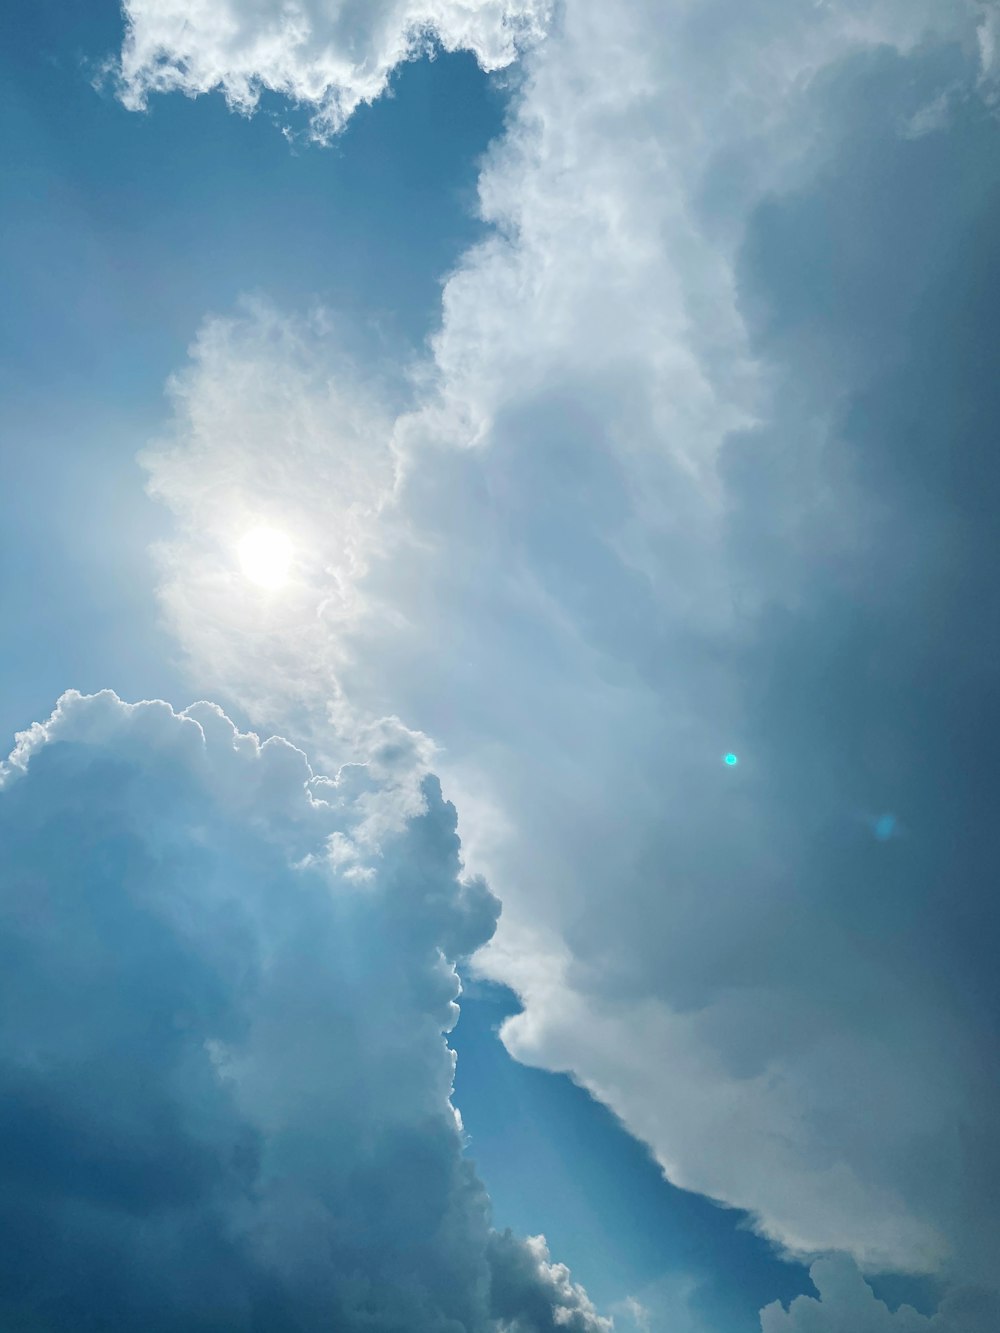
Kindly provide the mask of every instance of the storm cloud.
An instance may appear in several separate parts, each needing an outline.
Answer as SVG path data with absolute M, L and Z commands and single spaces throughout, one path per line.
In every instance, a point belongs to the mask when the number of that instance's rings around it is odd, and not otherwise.
M 499 906 L 482 881 L 463 875 L 454 811 L 431 776 L 423 784 L 424 809 L 377 847 L 368 838 L 364 797 L 378 781 L 361 765 L 325 780 L 288 742 L 240 733 L 214 705 L 199 704 L 178 715 L 164 703 L 125 704 L 109 693 L 64 696 L 50 720 L 21 735 L 0 786 L 0 834 L 4 846 L 0 1069 L 3 1172 L 0 1321 L 7 1328 L 82 1332 L 107 1328 L 469 1330 L 598 1330 L 608 1327 L 538 1238 L 528 1243 L 490 1231 L 488 1198 L 463 1152 L 462 1130 L 450 1100 L 453 1058 L 443 1037 L 457 1018 L 455 966 L 492 934 Z

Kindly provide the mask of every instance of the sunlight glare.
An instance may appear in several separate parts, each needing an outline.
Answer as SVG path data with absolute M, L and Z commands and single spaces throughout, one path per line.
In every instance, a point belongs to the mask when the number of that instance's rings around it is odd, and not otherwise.
M 287 581 L 292 561 L 292 544 L 284 533 L 268 527 L 258 527 L 248 532 L 239 542 L 238 551 L 241 567 L 247 578 L 262 587 L 269 589 L 278 589 Z

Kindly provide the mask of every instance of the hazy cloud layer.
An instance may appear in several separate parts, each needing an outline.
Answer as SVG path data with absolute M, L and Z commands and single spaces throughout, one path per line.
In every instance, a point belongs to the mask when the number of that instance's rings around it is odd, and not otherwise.
M 996 1025 L 993 755 L 982 740 L 995 719 L 997 470 L 988 445 L 996 422 L 998 129 L 991 103 L 992 19 L 981 5 L 953 0 L 899 3 L 606 5 L 576 0 L 528 62 L 511 121 L 481 175 L 482 210 L 494 229 L 448 280 L 432 358 L 415 377 L 412 411 L 340 432 L 327 389 L 302 383 L 308 408 L 290 407 L 292 451 L 275 483 L 273 433 L 258 431 L 259 402 L 277 403 L 301 324 L 268 314 L 208 325 L 179 384 L 175 436 L 150 455 L 152 484 L 177 512 L 182 532 L 168 559 L 168 608 L 195 671 L 319 739 L 329 711 L 358 720 L 396 714 L 444 747 L 438 765 L 458 797 L 467 845 L 505 900 L 504 924 L 481 963 L 526 1002 L 503 1036 L 517 1057 L 574 1075 L 650 1144 L 671 1180 L 754 1212 L 763 1230 L 797 1254 L 847 1250 L 863 1264 L 990 1281 L 1000 1240 Z M 287 600 L 268 604 L 234 580 L 230 599 L 202 596 L 206 542 L 218 571 L 231 570 L 230 496 L 245 516 L 261 507 L 300 541 L 307 563 Z M 337 403 L 364 400 L 364 377 L 309 334 L 306 357 L 329 358 Z M 334 458 L 348 440 L 344 482 L 313 481 L 310 455 Z
M 355 836 L 366 821 L 364 796 L 379 780 L 366 768 L 345 768 L 332 781 L 313 775 L 302 753 L 284 741 L 240 734 L 216 706 L 199 703 L 178 716 L 164 703 L 124 704 L 111 693 L 88 697 L 70 693 L 47 722 L 24 734 L 2 775 L 0 821 L 4 849 L 0 987 L 0 1091 L 4 1176 L 0 1322 L 4 1327 L 78 1333 L 105 1328 L 192 1329 L 488 1330 L 533 1333 L 563 1327 L 594 1333 L 609 1327 L 537 1238 L 529 1242 L 490 1232 L 486 1193 L 462 1153 L 461 1131 L 449 1099 L 454 1064 L 443 1037 L 457 1017 L 455 963 L 491 936 L 499 906 L 482 881 L 463 877 L 453 811 L 430 776 L 424 782 L 425 809 L 376 851 Z
M 132 110 L 144 107 L 151 94 L 177 91 L 193 96 L 221 89 L 232 108 L 248 114 L 256 108 L 263 91 L 276 91 L 309 108 L 313 134 L 322 140 L 339 131 L 359 104 L 372 101 L 386 89 L 392 69 L 437 44 L 449 51 L 470 50 L 485 70 L 495 70 L 511 63 L 520 49 L 541 37 L 550 14 L 547 0 L 295 0 L 122 0 L 127 28 L 117 71 L 121 98 Z

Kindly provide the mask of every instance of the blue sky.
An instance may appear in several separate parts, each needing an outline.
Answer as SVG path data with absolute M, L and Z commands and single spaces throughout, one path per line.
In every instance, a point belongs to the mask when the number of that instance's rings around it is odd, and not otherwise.
M 1000 1316 L 995 859 L 996 563 L 1000 20 L 976 0 L 679 1 L 672 6 L 519 0 L 47 3 L 10 5 L 0 20 L 3 101 L 0 584 L 7 633 L 0 668 L 0 717 L 14 752 L 0 779 L 4 843 L 0 1060 L 6 1147 L 0 1309 L 9 1327 L 51 1333 L 120 1327 L 464 1333 L 990 1333 Z M 284 554 L 261 582 L 248 555 L 263 530 Z

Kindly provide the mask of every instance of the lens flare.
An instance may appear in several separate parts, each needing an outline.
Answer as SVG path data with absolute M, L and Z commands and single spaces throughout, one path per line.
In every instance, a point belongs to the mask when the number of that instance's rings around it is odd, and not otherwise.
M 896 817 L 890 813 L 885 813 L 875 819 L 872 826 L 875 837 L 880 841 L 885 841 L 893 837 L 896 832 L 897 826 Z

